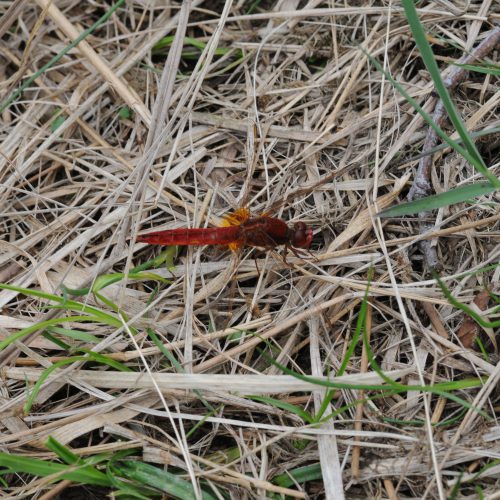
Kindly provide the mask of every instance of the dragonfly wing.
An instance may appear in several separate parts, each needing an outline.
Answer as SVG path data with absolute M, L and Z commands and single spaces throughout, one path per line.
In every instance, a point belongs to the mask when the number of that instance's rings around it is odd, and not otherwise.
M 246 222 L 250 219 L 250 211 L 245 208 L 240 208 L 226 215 L 225 215 L 220 225 L 224 227 L 231 226 L 237 226 L 241 225 Z

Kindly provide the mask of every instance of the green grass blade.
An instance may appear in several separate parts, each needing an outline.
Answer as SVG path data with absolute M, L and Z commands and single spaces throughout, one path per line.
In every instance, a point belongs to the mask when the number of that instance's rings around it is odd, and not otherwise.
M 294 487 L 297 483 L 302 484 L 309 481 L 321 480 L 323 476 L 322 477 L 321 465 L 318 463 L 296 468 L 274 477 L 272 480 L 273 483 L 285 488 Z
M 125 372 L 134 372 L 134 370 L 126 365 L 114 359 L 110 358 L 105 355 L 83 348 L 78 350 L 85 353 L 88 357 L 89 361 L 93 361 L 101 364 L 106 365 L 118 371 Z
M 61 335 L 77 341 L 92 344 L 98 344 L 101 340 L 99 337 L 81 330 L 71 329 L 55 326 L 48 328 L 48 333 Z M 59 320 L 64 319 L 63 317 Z
M 63 464 L 12 454 L 0 452 L 0 467 L 5 467 L 11 472 L 20 474 L 24 473 L 39 477 L 44 477 L 57 475 L 57 479 L 53 479 L 52 482 L 63 480 L 67 480 L 78 483 L 106 487 L 110 487 L 111 485 L 106 475 L 89 466 L 77 467 L 73 467 Z
M 462 202 L 496 191 L 498 189 L 489 182 L 481 182 L 479 183 L 466 185 L 435 195 L 430 196 L 410 202 L 387 208 L 376 215 L 381 218 L 394 217 L 415 214 L 420 212 L 424 212 Z
M 485 328 L 491 328 L 493 329 L 500 328 L 500 320 L 494 321 L 487 321 L 482 318 L 478 313 L 464 304 L 455 299 L 439 276 L 436 274 L 434 276 L 438 283 L 443 293 L 449 302 L 457 308 L 460 309 L 473 319 L 480 325 Z
M 21 339 L 26 336 L 38 330 L 42 330 L 61 323 L 74 322 L 91 322 L 95 320 L 89 316 L 67 316 L 65 317 L 55 318 L 51 318 L 47 320 L 43 321 L 20 330 L 13 334 L 0 341 L 0 351 L 1 351 L 16 341 Z
M 500 76 L 500 66 L 492 63 L 470 64 L 451 63 L 455 66 L 463 68 L 469 71 L 492 75 L 493 76 Z
M 471 159 L 472 165 L 487 178 L 495 187 L 500 188 L 500 180 L 489 172 L 476 146 L 459 115 L 447 89 L 443 81 L 437 64 L 423 28 L 420 22 L 413 0 L 402 0 L 407 19 L 420 52 L 423 60 L 430 74 L 435 86 L 435 88 L 441 99 L 451 121 L 455 127 Z
M 384 70 L 382 66 L 372 55 L 361 49 L 370 61 L 385 77 L 397 90 L 405 99 L 422 117 L 426 121 L 430 127 L 432 127 L 440 138 L 472 164 L 474 163 L 475 159 L 469 154 L 467 150 L 456 141 L 447 136 L 445 132 L 434 122 L 432 118 L 405 89 L 402 85 L 393 78 L 391 74 Z
M 64 462 L 69 465 L 80 465 L 85 462 L 79 456 L 75 454 L 67 447 L 60 443 L 56 439 L 51 436 L 50 435 L 45 444 L 48 449 L 52 451 Z
M 357 319 L 355 331 L 343 360 L 337 372 L 337 376 L 342 376 L 345 372 L 351 358 L 358 343 L 358 340 L 363 332 L 365 327 L 367 311 L 368 311 L 368 297 L 369 289 L 374 273 L 373 267 L 371 267 L 369 271 L 367 287 L 362 301 L 358 317 Z
M 416 161 L 424 157 L 435 153 L 443 150 L 449 147 L 447 144 L 439 144 L 434 147 L 423 152 L 414 155 L 401 161 L 397 164 L 398 166 L 404 164 Z M 500 131 L 500 127 L 493 127 L 471 132 L 469 132 L 472 138 L 475 139 L 483 137 L 490 135 L 498 134 Z M 463 141 L 459 138 L 455 141 L 461 145 Z
M 114 316 L 102 311 L 98 308 L 62 297 L 37 290 L 30 289 L 4 284 L 0 284 L 0 289 L 4 289 L 18 292 L 26 295 L 45 299 L 52 302 L 56 302 L 59 306 L 52 306 L 53 308 L 64 309 L 80 312 L 95 317 L 94 321 L 98 322 L 99 321 L 110 326 L 119 327 L 123 323 Z
M 129 278 L 137 280 L 156 280 L 171 285 L 171 281 L 155 273 L 147 272 L 141 272 L 150 269 L 158 268 L 165 264 L 172 271 L 175 267 L 173 261 L 175 256 L 177 247 L 172 246 L 164 250 L 155 258 L 133 268 L 129 274 Z M 65 295 L 79 296 L 84 296 L 90 293 L 98 291 L 105 287 L 117 282 L 124 278 L 124 273 L 113 273 L 99 276 L 92 287 L 86 287 L 78 289 L 72 289 L 61 283 L 60 288 Z
M 136 481 L 150 487 L 153 487 L 168 494 L 180 499 L 190 500 L 195 498 L 194 489 L 190 482 L 183 479 L 177 475 L 167 471 L 139 461 L 123 461 L 113 466 L 113 471 L 121 476 L 129 478 L 131 480 Z M 202 500 L 216 500 L 216 497 L 202 490 Z
M 247 398 L 272 406 L 276 408 L 279 408 L 297 416 L 307 423 L 310 424 L 314 422 L 314 418 L 307 412 L 298 406 L 278 399 L 266 396 L 250 395 Z

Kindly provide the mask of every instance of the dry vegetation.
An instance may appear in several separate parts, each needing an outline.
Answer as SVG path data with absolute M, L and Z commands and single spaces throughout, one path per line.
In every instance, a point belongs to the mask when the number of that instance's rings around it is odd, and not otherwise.
M 262 1 L 216 2 L 134 1 L 123 3 L 113 15 L 36 79 L 3 111 L 1 123 L 0 282 L 50 294 L 39 298 L 14 289 L 0 289 L 0 340 L 22 332 L 1 349 L 1 449 L 11 454 L 57 461 L 43 444 L 50 435 L 84 458 L 134 448 L 132 457 L 176 474 L 214 497 L 277 498 L 359 498 L 443 498 L 456 490 L 459 499 L 499 490 L 498 355 L 493 329 L 479 327 L 446 300 L 421 257 L 417 217 L 378 221 L 374 213 L 407 197 L 427 129 L 422 119 L 368 61 L 360 46 L 387 65 L 390 72 L 431 114 L 435 104 L 433 88 L 398 2 L 364 1 Z M 308 224 L 316 232 L 310 255 L 288 257 L 288 267 L 279 253 L 245 249 L 237 254 L 221 247 L 180 249 L 172 265 L 149 270 L 170 282 L 130 272 L 163 249 L 135 242 L 136 235 L 158 228 L 216 226 L 225 212 L 240 206 Z M 106 2 L 40 1 L 0 2 L 2 101 L 107 11 Z M 498 283 L 498 208 L 492 195 L 427 214 L 447 287 L 464 304 L 477 304 L 491 322 L 493 302 L 480 293 Z M 446 2 L 421 2 L 419 12 L 444 75 L 452 63 L 477 45 L 500 19 L 496 1 Z M 454 96 L 469 131 L 498 126 L 498 77 L 472 72 Z M 84 497 L 102 497 L 110 491 L 67 480 L 50 486 L 47 479 L 13 474 L 6 475 L 8 497 L 65 494 L 76 487 Z M 434 155 L 431 183 L 436 193 L 479 178 L 470 165 L 448 149 Z M 388 377 L 408 385 L 427 386 L 451 381 L 449 394 L 411 390 L 382 393 L 359 384 L 385 384 L 369 358 L 370 352 Z M 331 380 L 348 356 L 342 379 L 356 386 L 333 391 L 283 372 L 269 357 L 297 373 Z M 349 355 L 371 268 L 374 272 L 366 315 L 367 350 L 360 337 Z M 499 166 L 499 136 L 489 135 L 477 142 L 488 167 Z M 27 414 L 23 412 L 33 385 L 47 368 L 63 361 L 43 384 Z M 307 470 L 309 478 L 279 483 L 277 476 Z M 332 400 L 321 410 L 334 416 L 311 426 L 326 397 Z M 64 289 L 89 289 L 80 295 L 64 294 Z M 102 276 L 120 272 L 102 288 Z M 85 361 L 85 348 L 101 355 Z M 480 353 L 473 339 L 480 338 L 486 352 Z M 162 49 L 158 42 L 177 33 Z M 473 387 L 458 385 L 471 378 Z

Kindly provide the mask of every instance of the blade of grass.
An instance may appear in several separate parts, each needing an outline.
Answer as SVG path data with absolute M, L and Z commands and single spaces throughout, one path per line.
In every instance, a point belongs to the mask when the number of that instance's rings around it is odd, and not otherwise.
M 408 215 L 439 208 L 462 202 L 496 191 L 498 189 L 489 182 L 481 182 L 479 183 L 462 186 L 439 194 L 430 196 L 399 205 L 387 208 L 376 215 L 382 218 Z
M 434 277 L 436 279 L 443 293 L 447 299 L 452 305 L 461 310 L 474 319 L 480 325 L 485 328 L 490 328 L 494 329 L 500 327 L 500 320 L 494 321 L 487 321 L 482 318 L 478 313 L 464 304 L 455 299 L 444 283 L 436 273 Z
M 112 470 L 122 476 L 148 486 L 153 487 L 177 498 L 188 500 L 195 498 L 195 492 L 193 486 L 187 481 L 175 474 L 170 472 L 139 461 L 123 461 L 114 465 Z M 207 492 L 202 490 L 201 497 L 204 500 L 216 500 L 216 498 Z
M 59 318 L 51 318 L 20 330 L 0 341 L 0 351 L 1 351 L 11 344 L 36 331 L 45 329 L 55 325 L 59 325 L 60 323 L 75 322 L 96 322 L 95 318 L 88 316 L 78 316 L 70 316 Z
M 423 60 L 429 72 L 434 83 L 435 88 L 441 99 L 451 121 L 461 138 L 470 159 L 471 164 L 489 180 L 493 186 L 500 189 L 500 180 L 495 177 L 487 168 L 475 144 L 460 117 L 455 107 L 448 91 L 443 81 L 432 50 L 427 40 L 426 34 L 420 22 L 413 0 L 402 0 L 407 19 L 420 52 Z
M 297 483 L 302 484 L 309 481 L 313 481 L 322 479 L 321 464 L 318 463 L 305 466 L 299 467 L 273 477 L 272 482 L 282 487 L 294 487 Z
M 247 398 L 273 406 L 273 407 L 282 409 L 288 412 L 296 415 L 300 418 L 305 422 L 310 424 L 314 422 L 314 417 L 308 412 L 302 409 L 298 406 L 278 399 L 266 396 L 251 395 L 247 396 Z
M 446 135 L 442 129 L 433 121 L 431 116 L 418 104 L 414 98 L 409 95 L 402 85 L 398 82 L 381 66 L 379 62 L 363 49 L 361 48 L 370 61 L 390 82 L 409 103 L 422 117 L 436 132 L 440 138 L 468 161 L 472 165 L 476 167 L 477 161 L 475 157 L 464 147 Z M 477 169 L 495 186 L 497 190 L 500 186 L 500 181 L 485 167 L 481 170 L 481 166 Z M 466 143 L 462 138 L 462 142 Z
M 58 476 L 50 481 L 67 480 L 78 483 L 105 487 L 109 487 L 110 483 L 106 475 L 89 466 L 79 467 L 70 467 L 66 464 L 61 464 L 33 458 L 29 458 L 24 456 L 0 452 L 0 466 L 5 467 L 13 473 L 24 473 L 39 477 Z
M 493 76 L 500 76 L 500 66 L 492 63 L 473 64 L 469 64 L 451 63 L 455 66 L 463 68 L 469 71 L 471 71 L 485 74 L 489 74 Z
M 89 333 L 83 331 L 72 329 L 63 328 L 63 327 L 54 326 L 48 329 L 48 333 L 53 334 L 57 334 L 65 336 L 74 340 L 80 341 L 80 342 L 96 344 L 101 340 L 99 337 Z
M 62 308 L 83 313 L 96 318 L 102 322 L 111 326 L 121 326 L 122 323 L 115 317 L 92 306 L 75 301 L 62 297 L 37 290 L 30 289 L 4 284 L 0 284 L 0 289 L 4 289 L 18 292 L 26 295 L 45 299 L 52 302 L 55 302 L 60 305 L 54 306 L 45 306 L 48 308 Z
M 397 166 L 415 161 L 426 156 L 433 154 L 445 149 L 449 146 L 446 144 L 439 144 L 432 148 L 418 154 L 412 156 L 397 163 Z M 474 139 L 480 138 L 489 135 L 498 134 L 500 131 L 500 127 L 493 127 L 478 131 L 470 132 L 471 137 Z M 456 142 L 462 145 L 462 141 L 459 137 Z

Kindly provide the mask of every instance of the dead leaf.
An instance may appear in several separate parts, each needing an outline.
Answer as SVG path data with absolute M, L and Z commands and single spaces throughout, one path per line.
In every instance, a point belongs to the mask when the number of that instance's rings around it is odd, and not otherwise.
M 470 316 L 466 316 L 464 323 L 461 326 L 458 332 L 458 336 L 463 345 L 467 348 L 471 348 L 479 331 L 479 325 Z M 476 296 L 473 302 L 480 310 L 484 311 L 488 307 L 489 299 L 490 298 L 487 290 L 484 290 Z

